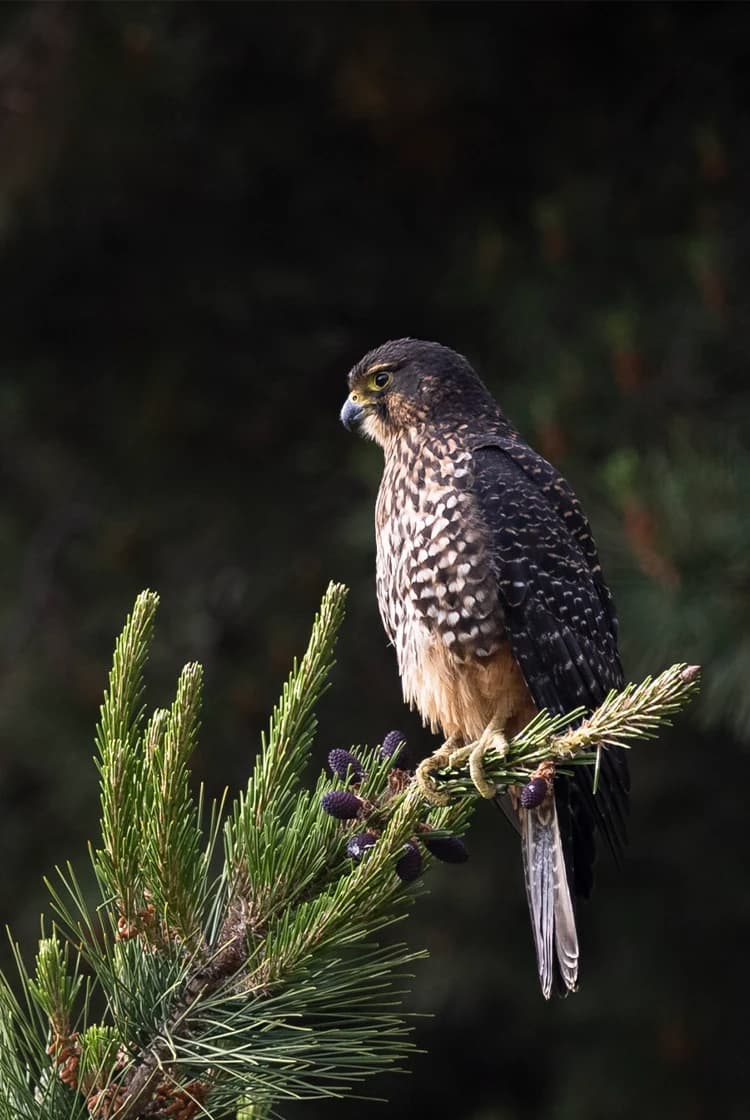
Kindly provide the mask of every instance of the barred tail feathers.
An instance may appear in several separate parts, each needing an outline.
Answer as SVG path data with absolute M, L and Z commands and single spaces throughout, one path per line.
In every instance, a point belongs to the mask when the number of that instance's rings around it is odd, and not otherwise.
M 552 796 L 546 804 L 535 809 L 520 810 L 524 872 L 533 933 L 537 956 L 539 977 L 544 997 L 549 999 L 557 972 L 566 990 L 573 991 L 577 985 L 579 949 L 574 910 L 569 887 L 555 801 Z

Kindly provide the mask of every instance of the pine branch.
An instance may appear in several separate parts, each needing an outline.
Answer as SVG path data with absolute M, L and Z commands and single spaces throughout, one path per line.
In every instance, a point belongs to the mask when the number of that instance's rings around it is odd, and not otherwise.
M 149 903 L 163 918 L 165 936 L 180 937 L 187 945 L 194 945 L 199 934 L 204 900 L 205 871 L 199 810 L 190 793 L 188 763 L 196 743 L 200 716 L 202 669 L 198 664 L 189 664 L 183 669 L 178 683 L 176 699 L 169 712 L 156 711 L 146 739 L 144 794 L 148 810 L 143 855 L 143 878 Z
M 314 622 L 308 648 L 300 664 L 295 663 L 271 718 L 267 736 L 263 736 L 261 748 L 245 796 L 241 801 L 237 833 L 244 823 L 247 828 L 259 827 L 264 814 L 270 810 L 281 816 L 288 807 L 288 800 L 294 796 L 294 784 L 308 760 L 317 724 L 314 708 L 328 687 L 328 678 L 334 663 L 333 655 L 339 629 L 343 621 L 347 591 L 343 585 L 332 583 L 326 592 Z
M 121 916 L 127 922 L 133 922 L 144 905 L 142 872 L 143 864 L 143 842 L 139 827 L 140 815 L 146 801 L 144 786 L 145 758 L 139 748 L 139 734 L 144 716 L 142 701 L 144 687 L 143 672 L 153 631 L 153 623 L 159 600 L 155 592 L 145 591 L 139 595 L 115 647 L 113 663 L 96 733 L 101 793 L 101 826 L 103 847 L 96 855 L 95 868 L 103 884 L 117 901 Z
M 69 971 L 69 946 L 61 943 L 57 937 L 40 940 L 36 963 L 35 979 L 29 981 L 30 992 L 48 1018 L 54 1034 L 62 1039 L 70 1036 L 73 1011 L 82 983 L 82 977 L 76 967 L 72 975 Z
M 477 798 L 466 767 L 448 768 L 437 774 L 449 803 L 433 807 L 406 768 L 399 733 L 387 735 L 382 747 L 330 752 L 331 775 L 321 775 L 313 791 L 299 786 L 316 731 L 315 705 L 328 684 L 346 591 L 331 584 L 314 625 L 307 651 L 286 682 L 246 788 L 222 817 L 222 806 L 212 806 L 207 833 L 202 830 L 201 800 L 190 793 L 189 763 L 199 724 L 202 673 L 196 664 L 182 670 L 173 706 L 146 719 L 142 704 L 143 672 L 158 598 L 148 591 L 140 596 L 117 644 L 97 735 L 102 807 L 102 847 L 92 855 L 101 897 L 93 907 L 68 866 L 50 888 L 59 928 L 40 942 L 33 979 L 17 956 L 21 1001 L 0 977 L 0 1118 L 60 1120 L 190 1120 L 194 1117 L 266 1117 L 276 1101 L 340 1095 L 373 1074 L 404 1061 L 412 1046 L 401 1006 L 406 971 L 420 955 L 402 944 L 376 941 L 385 928 L 404 918 L 415 896 L 414 885 L 433 856 L 459 863 L 466 855 L 461 839 Z M 510 744 L 505 755 L 487 753 L 484 769 L 499 787 L 517 786 L 545 766 L 595 765 L 599 750 L 652 737 L 697 689 L 697 670 L 677 665 L 657 678 L 612 695 L 586 720 L 579 711 L 557 718 L 541 712 Z M 211 857 L 223 829 L 225 862 L 216 882 L 210 879 Z
M 655 738 L 660 729 L 671 724 L 672 717 L 686 706 L 697 693 L 700 685 L 700 667 L 676 663 L 654 679 L 647 677 L 640 685 L 629 684 L 620 692 L 611 692 L 589 717 L 583 719 L 584 709 L 579 709 L 562 716 L 551 716 L 544 710 L 508 742 L 506 751 L 489 750 L 483 758 L 483 767 L 488 780 L 501 789 L 528 782 L 544 764 L 551 761 L 562 773 L 571 765 L 597 765 L 599 751 L 613 745 L 628 748 L 637 742 Z M 466 764 L 454 769 L 447 767 L 436 775 L 449 794 L 477 795 Z

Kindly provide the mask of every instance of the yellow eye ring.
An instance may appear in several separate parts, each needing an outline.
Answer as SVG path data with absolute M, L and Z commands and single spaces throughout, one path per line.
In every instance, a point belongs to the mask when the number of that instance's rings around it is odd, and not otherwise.
M 388 371 L 382 370 L 377 372 L 370 378 L 369 387 L 375 391 L 380 391 L 387 387 L 390 383 L 392 379 L 392 374 Z

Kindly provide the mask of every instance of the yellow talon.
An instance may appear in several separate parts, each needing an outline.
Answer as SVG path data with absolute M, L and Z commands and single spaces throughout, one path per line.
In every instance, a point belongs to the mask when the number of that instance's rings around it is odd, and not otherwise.
M 457 737 L 451 736 L 440 748 L 421 762 L 416 770 L 415 777 L 416 782 L 424 797 L 434 805 L 439 806 L 448 804 L 450 799 L 448 794 L 440 790 L 433 775 L 437 771 L 451 765 L 451 760 L 456 750 Z
M 440 790 L 433 775 L 437 771 L 448 767 L 459 768 L 468 763 L 469 773 L 474 786 L 483 798 L 490 799 L 496 797 L 497 787 L 486 778 L 484 771 L 484 756 L 491 749 L 502 755 L 506 754 L 508 745 L 506 737 L 498 725 L 493 722 L 487 727 L 478 740 L 465 746 L 457 746 L 461 739 L 453 735 L 436 751 L 430 756 L 422 761 L 416 771 L 415 779 L 424 797 L 434 805 L 445 805 L 449 803 L 449 796 Z
M 476 742 L 453 752 L 450 757 L 450 766 L 462 766 L 468 761 L 469 774 L 474 785 L 479 793 L 483 798 L 490 799 L 496 796 L 497 788 L 494 784 L 488 781 L 484 772 L 484 757 L 488 750 L 494 750 L 501 755 L 506 755 L 508 744 L 505 735 L 496 725 L 490 724 Z
M 495 798 L 497 791 L 496 786 L 487 780 L 484 771 L 484 756 L 487 750 L 492 747 L 493 743 L 480 740 L 469 757 L 469 772 L 473 783 L 482 797 L 488 799 Z

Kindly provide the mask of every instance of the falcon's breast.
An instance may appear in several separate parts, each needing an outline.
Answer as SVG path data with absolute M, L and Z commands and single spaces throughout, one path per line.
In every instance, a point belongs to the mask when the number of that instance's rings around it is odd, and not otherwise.
M 471 740 L 477 738 L 497 712 L 498 697 L 506 696 L 510 716 L 522 706 L 527 719 L 533 712 L 527 690 L 507 639 L 492 549 L 493 543 L 479 510 L 474 489 L 472 453 L 451 436 L 426 442 L 413 434 L 387 457 L 376 508 L 378 603 L 386 632 L 395 645 L 405 700 L 417 708 L 433 730 Z

